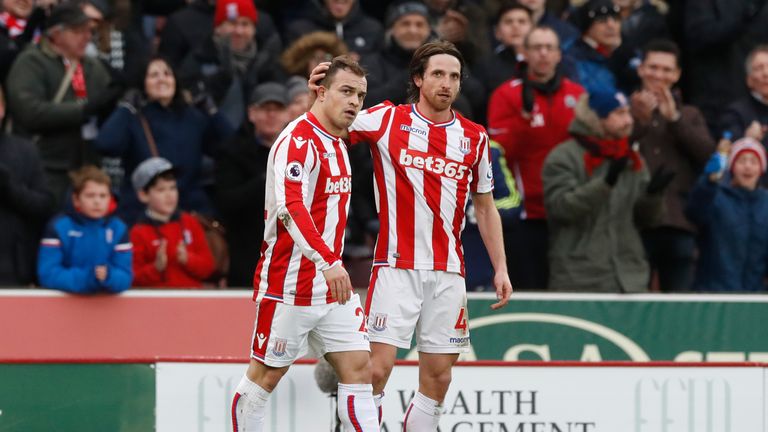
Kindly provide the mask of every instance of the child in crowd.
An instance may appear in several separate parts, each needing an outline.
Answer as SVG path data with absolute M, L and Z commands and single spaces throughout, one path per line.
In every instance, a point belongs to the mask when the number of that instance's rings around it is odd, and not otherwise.
M 691 193 L 686 214 L 698 226 L 700 256 L 697 267 L 694 289 L 700 291 L 736 292 L 741 291 L 765 291 L 768 270 L 768 191 L 759 187 L 759 179 L 766 171 L 766 153 L 762 144 L 751 138 L 743 138 L 733 143 L 727 160 L 722 153 L 715 153 L 706 166 L 704 172 Z M 730 179 L 719 180 L 725 170 L 730 171 Z
M 131 230 L 130 237 L 135 249 L 133 267 L 135 275 L 134 285 L 142 287 L 159 287 L 200 288 L 204 279 L 211 275 L 214 270 L 214 259 L 207 243 L 203 229 L 197 220 L 191 215 L 177 209 L 179 197 L 174 168 L 168 160 L 158 157 L 153 157 L 142 162 L 133 172 L 132 181 L 140 202 L 146 206 L 145 211 Z
M 37 268 L 39 280 L 42 286 L 74 293 L 87 294 L 100 292 L 119 293 L 129 288 L 132 280 L 131 261 L 131 244 L 128 238 L 128 227 L 116 216 L 112 215 L 115 206 L 110 191 L 110 178 L 101 170 L 93 166 L 86 166 L 70 174 L 73 190 L 72 199 L 73 209 L 55 217 L 49 224 L 45 234 L 41 241 Z

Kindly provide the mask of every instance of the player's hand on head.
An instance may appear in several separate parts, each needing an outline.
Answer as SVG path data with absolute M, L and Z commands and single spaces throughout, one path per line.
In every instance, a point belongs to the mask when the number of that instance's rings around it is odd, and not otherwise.
M 331 291 L 332 298 L 341 304 L 345 304 L 351 297 L 352 291 L 351 281 L 347 272 L 340 263 L 322 272 L 325 278 Z
M 325 77 L 326 73 L 330 66 L 331 62 L 322 62 L 313 68 L 310 74 L 308 81 L 308 87 L 310 91 L 310 94 L 316 94 L 319 87 L 320 87 L 319 82 Z
M 513 290 L 509 277 L 506 271 L 496 272 L 493 282 L 496 292 L 498 302 L 491 305 L 491 309 L 495 310 L 502 308 L 507 305 Z

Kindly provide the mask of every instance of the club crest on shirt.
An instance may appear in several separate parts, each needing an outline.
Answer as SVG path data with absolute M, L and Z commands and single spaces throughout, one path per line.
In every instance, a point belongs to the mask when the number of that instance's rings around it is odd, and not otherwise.
M 296 182 L 300 182 L 303 177 L 303 167 L 301 163 L 297 161 L 292 162 L 288 163 L 286 168 L 285 175 L 287 179 Z
M 370 320 L 369 327 L 379 332 L 384 331 L 387 327 L 387 319 L 388 315 L 385 313 L 377 313 L 373 315 L 375 316 L 370 317 L 369 322 Z
M 460 137 L 460 142 L 459 149 L 462 154 L 466 155 L 470 153 L 471 152 L 471 148 L 470 139 L 466 137 L 462 137 L 461 139 Z
M 286 354 L 287 340 L 282 338 L 275 338 L 275 343 L 272 352 L 273 355 L 277 357 L 281 357 L 285 355 Z

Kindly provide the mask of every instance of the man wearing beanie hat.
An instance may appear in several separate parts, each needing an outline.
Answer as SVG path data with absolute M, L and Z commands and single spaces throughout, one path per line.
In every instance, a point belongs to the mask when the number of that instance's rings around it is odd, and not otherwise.
M 243 121 L 249 97 L 258 83 L 277 80 L 282 78 L 274 66 L 276 59 L 272 51 L 263 49 L 256 39 L 257 29 L 262 17 L 250 0 L 222 0 L 217 2 L 213 19 L 214 27 L 212 35 L 183 60 L 179 72 L 179 76 L 183 86 L 197 95 L 202 91 L 210 95 L 219 109 L 235 128 L 239 128 Z
M 686 211 L 689 218 L 699 229 L 699 257 L 693 289 L 700 291 L 735 292 L 766 291 L 765 279 L 768 274 L 768 223 L 768 191 L 758 186 L 759 179 L 766 171 L 766 153 L 762 144 L 752 138 L 746 137 L 736 141 L 732 146 L 727 161 L 720 151 L 713 154 L 703 173 L 691 193 Z M 731 178 L 721 179 L 720 173 L 727 169 Z
M 407 98 L 406 92 L 408 77 L 408 66 L 414 51 L 434 36 L 428 17 L 428 8 L 422 3 L 414 0 L 391 4 L 386 13 L 386 37 L 384 49 L 362 56 L 361 63 L 368 72 L 369 96 L 367 100 L 371 101 L 390 100 L 394 103 L 404 103 Z M 372 105 L 374 101 L 367 104 Z
M 653 224 L 661 216 L 663 191 L 675 175 L 661 168 L 651 176 L 634 145 L 630 146 L 628 140 L 633 124 L 626 97 L 616 90 L 599 90 L 580 98 L 575 111 L 575 117 L 569 129 L 572 138 L 556 147 L 547 157 L 542 172 L 544 199 L 550 231 L 550 270 L 549 289 L 562 291 L 635 292 L 648 291 L 649 270 L 638 226 Z
M 582 37 L 565 48 L 567 62 L 575 69 L 575 77 L 582 86 L 590 93 L 600 88 L 617 88 L 615 74 L 611 67 L 611 58 L 614 52 L 621 44 L 621 29 L 620 8 L 614 5 L 612 0 L 590 0 L 574 12 L 573 21 L 582 33 Z
M 248 5 L 243 4 L 239 1 L 234 2 L 210 0 L 191 0 L 187 6 L 170 15 L 167 20 L 160 39 L 159 53 L 168 59 L 174 67 L 178 68 L 186 57 L 199 46 L 203 45 L 212 33 L 217 12 L 217 4 L 224 4 L 220 10 L 221 22 L 228 20 L 230 16 L 253 15 L 252 11 L 255 11 L 257 23 L 255 37 L 256 43 L 260 50 L 269 52 L 274 58 L 278 57 L 283 47 L 273 18 L 262 10 L 250 9 Z M 231 5 L 229 15 L 226 4 Z

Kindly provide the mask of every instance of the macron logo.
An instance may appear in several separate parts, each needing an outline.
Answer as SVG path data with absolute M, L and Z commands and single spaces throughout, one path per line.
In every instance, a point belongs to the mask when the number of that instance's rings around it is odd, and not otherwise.
M 293 139 L 297 149 L 300 149 L 307 141 L 306 139 L 299 137 L 294 137 Z M 310 139 L 309 141 L 311 145 L 312 143 L 312 139 Z
M 338 179 L 334 181 L 332 177 L 327 178 L 325 189 L 325 194 L 347 194 L 351 192 L 351 178 L 349 175 L 344 177 L 335 177 Z
M 262 333 L 258 333 L 257 335 L 258 347 L 260 349 L 262 349 L 263 345 L 266 340 L 266 336 Z
M 403 131 L 410 133 L 412 133 L 426 137 L 428 133 L 424 130 L 416 128 L 406 125 L 401 125 L 400 128 Z

